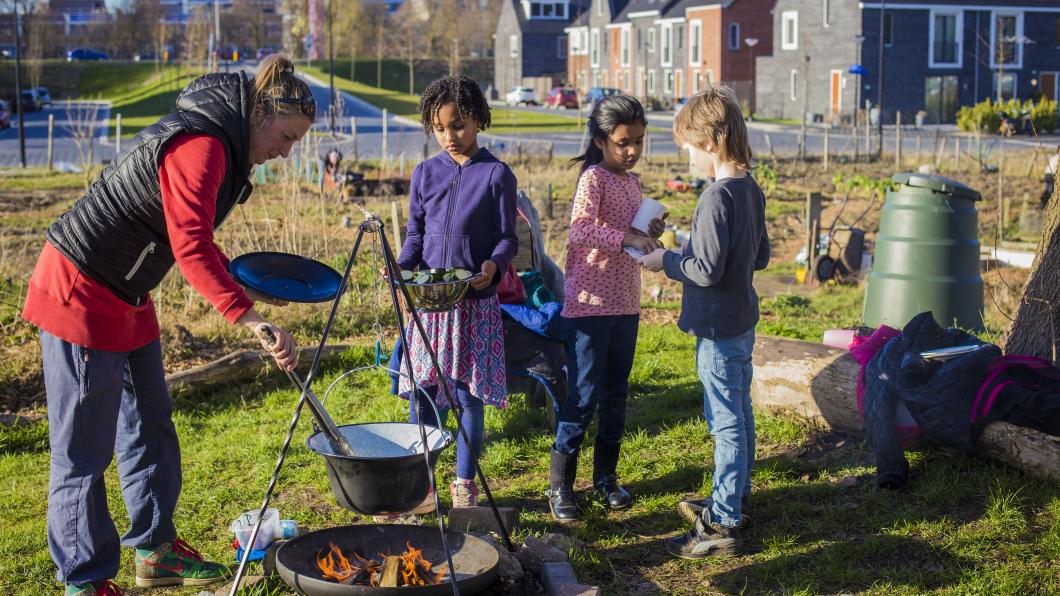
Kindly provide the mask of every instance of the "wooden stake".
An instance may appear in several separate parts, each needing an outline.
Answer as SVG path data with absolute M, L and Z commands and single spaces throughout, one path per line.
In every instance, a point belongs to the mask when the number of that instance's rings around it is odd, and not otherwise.
M 401 220 L 400 207 L 397 201 L 391 201 L 390 205 L 392 229 L 392 236 L 394 240 L 394 244 L 399 250 L 402 245 L 401 230 Z
M 961 141 L 960 137 L 955 137 L 954 153 L 955 169 L 959 171 L 961 164 Z
M 50 113 L 48 117 L 48 128 L 47 151 L 47 167 L 50 172 L 53 168 L 54 132 L 54 114 Z
M 122 132 L 121 113 L 119 112 L 116 116 L 116 123 L 115 146 L 115 160 L 121 151 L 121 138 Z
M 895 165 L 896 169 L 901 169 L 902 165 L 902 154 L 901 123 L 901 113 L 899 110 L 896 114 L 896 130 Z M 919 135 L 918 137 L 918 143 L 919 141 Z
M 823 165 L 823 169 L 827 172 L 829 165 L 829 147 L 830 129 L 825 127 L 824 132 L 824 146 Z

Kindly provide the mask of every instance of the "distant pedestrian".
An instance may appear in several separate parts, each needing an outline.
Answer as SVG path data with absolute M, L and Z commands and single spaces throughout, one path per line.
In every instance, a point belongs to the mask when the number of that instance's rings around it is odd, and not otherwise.
M 1041 207 L 1044 211 L 1048 205 L 1050 199 L 1055 192 L 1055 181 L 1058 174 L 1060 174 L 1060 146 L 1058 146 L 1055 154 L 1051 157 L 1046 166 L 1044 174 L 1045 188 L 1043 193 L 1040 198 Z

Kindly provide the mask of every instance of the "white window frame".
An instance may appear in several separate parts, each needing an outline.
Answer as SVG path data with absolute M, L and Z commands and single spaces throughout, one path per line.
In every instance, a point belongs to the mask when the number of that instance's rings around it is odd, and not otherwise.
M 782 13 L 781 26 L 781 50 L 794 50 L 798 49 L 798 11 L 786 11 Z M 788 40 L 788 23 L 793 21 L 793 38 Z
M 656 73 L 655 69 L 649 69 L 647 72 L 647 92 L 649 96 L 654 96 L 656 89 Z
M 700 73 L 697 71 L 693 71 L 689 74 L 691 75 L 692 83 L 691 94 L 697 94 L 700 90 Z
M 1003 79 L 1011 76 L 1013 81 L 1013 91 L 1011 99 L 1019 99 L 1018 91 L 1019 92 L 1018 82 L 1019 76 L 1017 72 L 1005 71 L 999 79 L 997 71 L 992 74 L 991 100 L 996 100 L 998 97 L 999 86 L 1003 86 Z
M 661 38 L 660 43 L 662 55 L 660 64 L 665 67 L 669 67 L 673 65 L 673 27 L 671 23 L 663 23 L 661 26 Z
M 830 17 L 831 0 L 822 0 L 822 19 L 823 27 L 830 28 L 831 24 Z
M 929 53 L 928 60 L 929 68 L 961 68 L 963 60 L 963 15 L 964 11 L 960 9 L 931 9 L 929 12 Z M 941 62 L 936 62 L 934 53 L 935 45 L 935 28 L 936 16 L 955 16 L 955 34 L 956 49 L 955 53 L 956 61 L 951 63 Z
M 626 67 L 630 66 L 631 56 L 631 27 L 622 27 L 620 30 L 620 60 L 621 66 Z
M 691 66 L 698 66 L 702 64 L 702 19 L 693 19 L 689 21 L 689 42 L 688 46 L 689 50 L 689 62 Z
M 668 69 L 663 71 L 663 94 L 673 95 L 674 82 L 673 71 Z
M 1024 44 L 1018 40 L 1024 36 L 1024 13 L 1020 11 L 1004 10 L 991 11 L 990 40 L 990 57 L 991 69 L 997 69 L 1000 65 L 996 62 L 997 36 L 997 17 L 1002 16 L 1011 16 L 1016 18 L 1016 34 L 1017 41 L 1015 42 L 1018 60 L 1014 62 L 1004 64 L 1004 68 L 1010 68 L 1021 69 L 1023 64 L 1023 49 Z
M 591 30 L 590 37 L 590 63 L 592 67 L 599 67 L 600 61 L 600 31 L 597 27 Z
M 656 30 L 654 26 L 653 26 L 648 29 L 647 42 L 647 51 L 654 54 L 656 46 Z
M 562 59 L 567 56 L 568 48 L 568 36 L 557 36 L 557 58 Z
M 519 51 L 520 49 L 519 37 L 516 33 L 509 36 L 509 46 L 510 44 L 509 53 L 510 57 L 515 58 L 519 57 L 520 53 Z
M 790 101 L 798 101 L 798 92 L 797 88 L 798 80 L 798 69 L 791 69 L 789 75 L 789 95 Z
M 735 22 L 729 24 L 728 37 L 728 46 L 730 50 L 739 50 L 741 46 L 740 35 L 740 24 Z

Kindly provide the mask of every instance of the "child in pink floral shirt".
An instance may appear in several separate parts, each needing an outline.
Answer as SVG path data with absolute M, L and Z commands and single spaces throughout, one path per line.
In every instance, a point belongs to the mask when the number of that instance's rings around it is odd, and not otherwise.
M 625 422 L 628 380 L 634 357 L 640 310 L 640 274 L 638 261 L 622 250 L 628 247 L 647 253 L 661 246 L 656 238 L 663 232 L 662 220 L 653 220 L 650 232 L 654 238 L 630 229 L 642 199 L 639 178 L 629 173 L 640 158 L 647 125 L 641 103 L 629 96 L 611 96 L 598 103 L 588 121 L 591 140 L 584 154 L 572 161 L 583 164 L 573 205 L 566 265 L 564 317 L 570 321 L 571 337 L 568 344 L 570 392 L 560 411 L 555 442 L 551 452 L 549 502 L 553 517 L 563 523 L 580 517 L 573 491 L 579 449 L 595 412 L 599 410 L 599 426 L 594 449 L 593 479 L 595 491 L 610 508 L 621 509 L 632 504 L 632 497 L 619 484 L 616 470 Z

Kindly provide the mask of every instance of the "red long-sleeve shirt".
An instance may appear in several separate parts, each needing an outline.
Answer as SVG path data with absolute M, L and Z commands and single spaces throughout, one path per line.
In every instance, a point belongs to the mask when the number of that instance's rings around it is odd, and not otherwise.
M 164 152 L 159 170 L 160 189 L 169 240 L 178 268 L 194 289 L 204 296 L 229 322 L 235 323 L 254 304 L 227 271 L 229 261 L 214 242 L 213 227 L 217 193 L 227 166 L 227 156 L 222 142 L 212 136 L 186 134 L 173 139 Z M 46 243 L 31 278 L 22 317 L 41 329 L 68 342 L 94 349 L 117 352 L 134 350 L 159 338 L 159 327 L 153 303 L 148 296 L 142 305 L 134 306 L 124 302 L 103 285 L 83 274 L 50 243 Z

